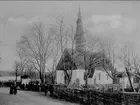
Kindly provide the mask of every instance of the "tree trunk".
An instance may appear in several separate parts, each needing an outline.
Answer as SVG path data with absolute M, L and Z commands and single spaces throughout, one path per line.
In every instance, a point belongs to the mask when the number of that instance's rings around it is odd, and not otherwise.
M 21 84 L 22 83 L 22 79 L 21 76 L 23 76 L 23 68 L 21 71 L 20 80 Z
M 16 80 L 15 80 L 17 84 L 17 67 L 16 69 L 16 74 L 15 72 Z
M 118 84 L 118 82 L 119 82 L 117 77 L 114 77 L 113 80 L 113 84 Z
M 88 81 L 88 77 L 86 73 L 86 75 L 85 86 L 87 89 Z
M 117 77 L 115 69 L 114 68 L 114 72 L 112 76 L 114 77 L 112 77 L 113 81 L 113 84 L 118 84 L 119 82 L 118 77 Z
M 22 79 L 20 75 L 20 81 L 22 84 Z
M 132 84 L 130 75 L 127 67 L 126 69 L 125 67 L 126 71 L 130 84 L 131 87 L 133 92 L 135 92 L 135 90 Z
M 39 71 L 40 75 L 41 84 L 45 83 L 44 82 L 41 71 L 40 72 Z

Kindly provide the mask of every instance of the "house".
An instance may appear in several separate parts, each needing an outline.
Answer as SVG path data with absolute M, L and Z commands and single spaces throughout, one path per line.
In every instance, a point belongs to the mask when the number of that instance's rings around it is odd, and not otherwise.
M 121 83 L 122 88 L 129 88 L 130 87 L 130 83 L 127 75 L 126 72 L 119 72 L 118 75 L 120 85 Z M 131 82 L 134 88 L 137 88 L 138 86 L 138 84 L 136 80 L 135 79 L 135 75 L 132 74 L 134 73 L 130 73 L 130 76 Z
M 111 84 L 112 82 L 111 78 L 110 78 L 102 68 L 105 67 L 108 71 L 110 66 L 112 66 L 109 60 L 103 53 L 99 52 L 95 52 L 87 51 L 86 48 L 86 40 L 85 40 L 83 28 L 82 23 L 82 19 L 80 9 L 79 9 L 76 32 L 74 37 L 75 43 L 75 47 L 74 49 L 70 48 L 65 48 L 64 52 L 63 52 L 59 61 L 56 68 L 56 80 L 57 84 L 71 84 L 76 83 L 74 84 L 80 85 L 85 84 L 85 74 L 89 75 L 88 76 L 87 82 L 90 84 Z M 88 69 L 88 73 L 87 71 Z
M 25 75 L 21 76 L 21 81 L 22 79 L 21 84 L 26 84 L 24 85 L 28 84 L 31 79 L 30 78 L 28 75 Z

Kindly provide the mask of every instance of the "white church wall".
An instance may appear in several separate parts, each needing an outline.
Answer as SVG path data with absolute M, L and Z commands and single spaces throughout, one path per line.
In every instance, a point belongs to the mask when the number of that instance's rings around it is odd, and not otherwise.
M 92 84 L 90 85 L 96 84 L 94 82 L 94 78 L 88 78 L 88 84 Z
M 74 84 L 74 83 L 76 79 L 77 71 L 75 70 L 72 71 L 72 76 L 70 84 Z
M 88 78 L 88 84 L 92 84 L 90 85 L 97 84 L 113 84 L 113 80 L 108 76 L 106 72 L 99 70 L 95 70 L 95 72 L 93 76 L 93 78 Z M 78 81 L 80 82 L 76 84 L 80 84 L 79 85 L 85 84 L 84 75 L 85 70 L 81 69 L 76 69 L 78 70 L 73 70 L 72 75 L 71 81 L 70 84 L 76 83 L 77 81 L 78 78 L 79 80 Z M 57 70 L 57 83 L 59 84 L 60 83 L 64 84 L 64 75 L 63 71 L 61 71 Z
M 78 70 L 74 70 L 73 69 L 72 76 L 70 84 L 76 83 L 77 79 L 79 79 L 79 84 L 85 84 L 84 78 L 84 74 L 85 70 L 81 70 L 79 68 Z M 60 70 L 57 70 L 56 75 L 56 80 L 57 84 L 61 84 L 59 83 L 64 84 L 64 72 Z
M 93 78 L 88 78 L 88 84 L 112 84 L 113 82 L 113 80 L 108 76 L 106 72 L 99 70 L 95 70 L 95 72 L 93 76 Z
M 77 69 L 79 70 L 76 70 L 77 75 L 75 76 L 77 76 L 76 79 L 78 78 L 79 79 L 79 83 L 80 85 L 85 84 L 84 75 L 85 70 L 81 69 Z
M 60 70 L 57 70 L 56 75 L 56 80 L 57 84 L 64 84 L 64 72 Z
M 111 77 L 109 77 L 107 73 L 103 71 L 99 70 L 96 70 L 96 84 L 113 84 L 113 79 L 112 81 Z

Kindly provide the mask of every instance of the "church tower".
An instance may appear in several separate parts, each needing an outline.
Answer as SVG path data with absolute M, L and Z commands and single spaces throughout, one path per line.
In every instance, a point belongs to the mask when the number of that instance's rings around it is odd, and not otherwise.
M 76 21 L 77 25 L 75 34 L 74 38 L 75 40 L 75 50 L 81 52 L 85 50 L 85 43 L 86 41 L 84 37 L 84 32 L 83 28 L 82 19 L 80 8 L 79 9 L 78 16 L 77 23 Z

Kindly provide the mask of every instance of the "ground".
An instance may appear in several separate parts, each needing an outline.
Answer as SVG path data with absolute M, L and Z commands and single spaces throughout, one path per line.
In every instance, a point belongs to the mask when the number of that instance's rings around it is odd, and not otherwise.
M 75 105 L 77 104 L 62 101 L 55 99 L 50 98 L 52 97 L 46 96 L 43 94 L 45 93 L 39 92 L 23 91 L 18 91 L 18 94 L 16 95 L 10 95 L 9 92 L 9 88 L 0 88 L 0 105 Z

